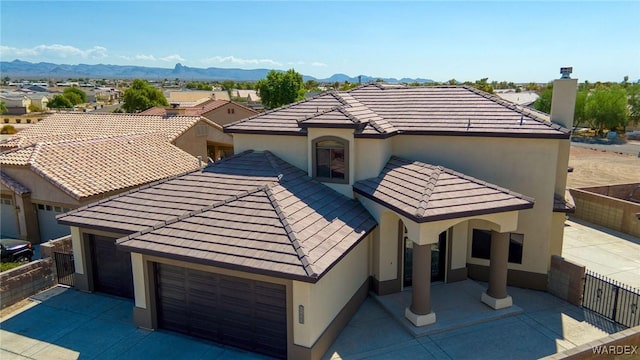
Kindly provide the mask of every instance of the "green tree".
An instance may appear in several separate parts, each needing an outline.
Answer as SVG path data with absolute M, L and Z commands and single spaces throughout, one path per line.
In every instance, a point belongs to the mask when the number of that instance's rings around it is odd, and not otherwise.
M 70 102 L 74 105 L 82 104 L 87 102 L 87 97 L 85 92 L 80 89 L 76 87 L 69 87 L 71 88 L 66 88 L 63 92 L 63 96 L 70 100 Z
M 256 87 L 264 105 L 268 108 L 275 108 L 304 99 L 305 90 L 303 84 L 302 75 L 298 73 L 294 69 L 290 69 L 286 72 L 280 72 L 273 70 L 269 71 L 266 78 L 260 80 L 256 83 Z
M 551 106 L 553 89 L 552 84 L 550 84 L 539 94 L 539 98 L 534 102 L 533 107 L 537 110 L 544 112 L 548 114 L 551 110 Z
M 315 80 L 311 79 L 306 81 L 304 86 L 307 91 L 311 91 L 316 89 L 319 87 L 319 83 Z
M 7 110 L 6 105 L 4 102 L 0 102 L 0 114 L 4 114 Z
M 587 119 L 585 115 L 585 106 L 587 98 L 589 94 L 589 90 L 578 90 L 576 97 L 574 112 L 574 119 L 573 124 L 575 129 L 586 124 L 587 124 Z
M 584 109 L 585 117 L 597 129 L 599 134 L 604 135 L 604 129 L 609 129 L 614 130 L 619 127 L 627 126 L 629 115 L 627 96 L 625 89 L 615 84 L 610 86 L 601 85 L 591 92 L 586 100 Z
M 634 83 L 629 85 L 626 90 L 627 94 L 629 109 L 629 121 L 635 125 L 639 125 L 637 124 L 640 123 L 640 83 Z
M 488 78 L 483 78 L 481 79 L 476 81 L 472 86 L 482 91 L 489 93 L 494 93 L 494 88 L 492 84 L 488 83 Z
M 209 91 L 212 90 L 212 86 L 203 82 L 190 82 L 185 85 L 186 89 L 205 90 Z
M 124 111 L 131 113 L 143 111 L 155 106 L 167 106 L 169 105 L 167 100 L 161 91 L 151 85 L 146 81 L 139 79 L 135 79 L 131 87 L 124 92 L 123 99 L 124 103 L 122 107 Z
M 69 100 L 69 98 L 63 95 L 55 95 L 52 100 L 49 101 L 47 105 L 49 108 L 58 109 L 67 108 L 71 108 L 75 105 Z

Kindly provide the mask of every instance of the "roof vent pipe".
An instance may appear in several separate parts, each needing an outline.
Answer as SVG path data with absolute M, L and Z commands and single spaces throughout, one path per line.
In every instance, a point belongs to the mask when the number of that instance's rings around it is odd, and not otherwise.
M 202 172 L 203 168 L 203 164 L 202 157 L 203 156 L 199 155 L 197 157 L 199 164 L 200 171 Z

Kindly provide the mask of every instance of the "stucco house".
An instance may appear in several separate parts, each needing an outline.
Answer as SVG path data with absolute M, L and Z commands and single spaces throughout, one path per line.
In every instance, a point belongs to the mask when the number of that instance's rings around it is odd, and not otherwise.
M 367 85 L 345 92 L 330 92 L 227 125 L 225 131 L 234 135 L 235 155 L 202 169 L 74 210 L 58 217 L 58 222 L 71 226 L 78 289 L 115 293 L 135 299 L 134 320 L 140 327 L 169 329 L 274 356 L 297 359 L 321 357 L 371 290 L 379 295 L 411 290 L 412 300 L 404 315 L 415 326 L 428 326 L 438 321 L 431 307 L 430 286 L 433 281 L 448 283 L 470 278 L 488 281 L 488 289 L 477 298 L 495 310 L 513 306 L 506 284 L 545 290 L 551 256 L 561 252 L 564 220 L 569 208 L 564 200 L 571 128 L 577 81 L 564 78 L 555 82 L 552 116 L 516 105 L 489 94 L 464 86 L 412 87 L 382 84 Z
M 231 147 L 231 136 L 222 132 L 222 127 L 200 116 L 148 116 L 124 114 L 66 113 L 55 113 L 1 143 L 0 165 L 2 169 L 0 192 L 2 199 L 2 220 L 0 230 L 3 236 L 24 239 L 37 243 L 69 234 L 69 227 L 57 224 L 55 216 L 67 211 L 140 185 L 183 173 L 199 166 L 197 155 L 206 163 L 209 149 L 219 147 Z
M 206 101 L 193 106 L 157 107 L 153 107 L 138 114 L 143 115 L 158 115 L 163 116 L 168 115 L 197 116 L 201 116 L 221 126 L 258 114 L 258 112 L 252 109 L 232 101 L 210 99 Z M 234 154 L 232 144 L 220 144 L 214 145 L 208 147 L 208 157 L 215 160 Z

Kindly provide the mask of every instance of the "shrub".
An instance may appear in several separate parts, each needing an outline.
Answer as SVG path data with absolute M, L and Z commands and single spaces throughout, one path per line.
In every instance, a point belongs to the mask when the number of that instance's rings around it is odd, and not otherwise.
M 0 134 L 9 134 L 11 135 L 16 133 L 17 132 L 13 126 L 11 125 L 4 125 L 0 130 Z

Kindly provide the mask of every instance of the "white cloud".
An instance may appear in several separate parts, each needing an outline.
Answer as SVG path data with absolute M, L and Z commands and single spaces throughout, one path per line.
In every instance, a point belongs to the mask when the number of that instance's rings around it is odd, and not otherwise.
M 167 62 L 183 62 L 187 59 L 182 58 L 180 55 L 176 54 L 172 54 L 158 59 Z
M 222 64 L 227 63 L 235 64 L 240 65 L 266 65 L 281 66 L 282 64 L 278 62 L 271 59 L 245 59 L 239 58 L 232 56 L 224 56 L 226 57 L 219 56 L 215 56 L 203 60 L 204 63 Z
M 134 57 L 135 60 L 155 61 L 157 61 L 157 59 L 152 55 L 139 54 Z
M 88 49 L 80 49 L 70 45 L 52 44 L 50 45 L 40 45 L 30 48 L 18 48 L 6 46 L 0 46 L 0 54 L 3 58 L 12 57 L 33 57 L 44 56 L 62 58 L 80 57 L 84 59 L 98 59 L 108 57 L 108 52 L 106 48 L 98 45 Z
M 327 64 L 320 62 L 314 62 L 310 64 L 313 66 L 316 67 L 327 67 Z

